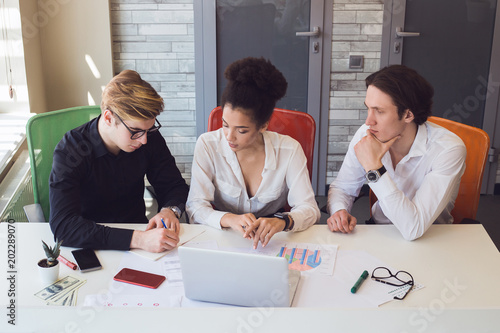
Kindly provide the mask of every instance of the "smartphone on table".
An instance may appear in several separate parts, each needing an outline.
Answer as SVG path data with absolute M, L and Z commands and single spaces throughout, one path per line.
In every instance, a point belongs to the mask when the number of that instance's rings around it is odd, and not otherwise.
M 82 272 L 87 272 L 97 270 L 102 268 L 100 262 L 95 253 L 93 249 L 80 249 L 72 251 L 73 256 L 79 267 Z
M 166 279 L 165 276 L 155 274 L 142 271 L 135 270 L 130 268 L 124 268 L 114 276 L 114 280 L 127 283 L 150 288 L 155 289 Z

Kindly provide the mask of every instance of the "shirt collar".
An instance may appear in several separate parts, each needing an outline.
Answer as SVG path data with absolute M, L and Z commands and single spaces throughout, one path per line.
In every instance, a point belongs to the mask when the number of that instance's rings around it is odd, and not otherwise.
M 266 155 L 265 160 L 265 164 L 264 169 L 273 170 L 277 169 L 277 162 L 275 150 L 273 144 L 272 144 L 269 132 L 266 130 L 263 134 L 264 141 L 265 145 L 265 153 Z
M 423 156 L 425 153 L 427 149 L 427 143 L 428 139 L 426 123 L 419 125 L 417 129 L 417 133 L 414 141 L 407 156 L 410 158 L 413 157 Z
M 263 136 L 265 147 L 265 162 L 264 169 L 275 170 L 277 166 L 277 162 L 276 157 L 275 150 L 273 145 L 268 131 L 263 132 Z M 225 138 L 222 127 L 219 131 L 220 139 L 217 146 L 217 152 L 223 156 L 229 163 L 238 163 L 236 155 L 230 148 L 226 138 Z
M 98 116 L 98 117 L 91 121 L 89 131 L 90 137 L 92 138 L 91 143 L 94 149 L 94 150 L 96 157 L 100 157 L 105 155 L 108 154 L 108 151 L 104 144 L 102 138 L 99 133 L 98 128 L 98 124 L 101 117 L 101 115 Z
M 229 145 L 225 136 L 223 133 L 223 129 L 221 127 L 218 131 L 218 133 L 219 139 L 217 145 L 217 152 L 228 160 L 229 160 L 235 157 L 235 156 L 234 152 L 230 149 Z

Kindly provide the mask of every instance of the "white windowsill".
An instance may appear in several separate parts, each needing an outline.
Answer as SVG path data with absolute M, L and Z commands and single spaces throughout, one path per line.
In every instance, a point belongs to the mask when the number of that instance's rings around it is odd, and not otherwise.
M 29 118 L 35 114 L 7 113 L 0 113 L 0 174 L 4 173 L 5 169 L 9 164 L 25 140 L 26 134 L 26 124 Z

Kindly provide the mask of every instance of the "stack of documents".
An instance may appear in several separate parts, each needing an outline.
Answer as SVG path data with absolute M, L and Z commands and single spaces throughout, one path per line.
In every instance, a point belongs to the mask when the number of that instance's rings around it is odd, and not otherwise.
M 86 283 L 86 280 L 81 280 L 77 278 L 70 276 L 66 276 L 41 290 L 34 295 L 45 301 L 46 301 L 47 305 L 68 306 L 76 306 L 77 302 L 78 289 L 84 284 Z

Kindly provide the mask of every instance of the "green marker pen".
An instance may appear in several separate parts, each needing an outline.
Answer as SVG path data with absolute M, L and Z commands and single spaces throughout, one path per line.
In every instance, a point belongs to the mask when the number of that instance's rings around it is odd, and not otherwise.
M 364 281 L 368 276 L 368 272 L 365 270 L 358 279 L 354 286 L 351 289 L 351 293 L 356 293 L 356 292 Z

